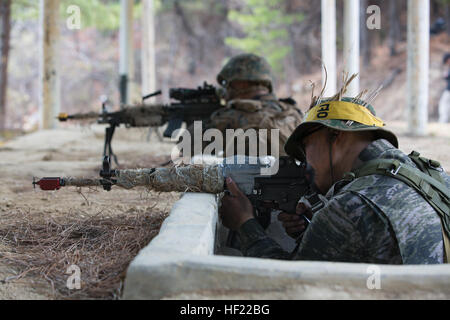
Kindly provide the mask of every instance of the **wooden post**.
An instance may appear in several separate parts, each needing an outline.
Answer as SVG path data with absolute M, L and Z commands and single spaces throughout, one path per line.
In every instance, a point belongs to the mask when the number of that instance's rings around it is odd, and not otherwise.
M 359 18 L 360 11 L 359 4 L 359 0 L 344 0 L 344 65 L 344 71 L 349 73 L 351 75 L 360 72 L 360 40 L 359 25 L 360 27 Z M 348 87 L 345 95 L 355 97 L 359 92 L 359 76 L 353 80 Z
M 131 85 L 134 74 L 133 71 L 133 0 L 121 0 L 121 9 L 119 39 L 120 52 L 119 71 L 120 80 L 119 87 L 121 104 L 126 104 L 130 103 L 132 90 Z
M 141 51 L 142 63 L 142 94 L 143 96 L 153 92 L 156 90 L 156 80 L 155 57 L 155 42 L 154 19 L 154 0 L 143 0 L 142 28 L 142 47 Z
M 40 129 L 49 129 L 56 128 L 58 124 L 56 117 L 60 110 L 60 81 L 58 59 L 58 44 L 60 35 L 59 24 L 59 16 L 60 0 L 40 0 L 41 47 L 40 76 L 41 82 L 40 105 L 41 120 L 40 123 Z
M 326 68 L 327 72 L 327 82 L 324 94 L 325 97 L 330 96 L 336 93 L 336 29 L 336 9 L 335 0 L 321 0 L 321 26 L 322 48 L 322 61 Z M 322 80 L 324 85 L 325 77 L 325 70 L 322 73 Z
M 429 40 L 430 18 L 430 6 L 429 1 L 419 0 L 408 0 L 408 27 L 407 36 L 408 40 L 407 71 L 407 90 L 408 130 L 411 135 L 425 135 L 427 132 L 428 110 L 429 62 Z

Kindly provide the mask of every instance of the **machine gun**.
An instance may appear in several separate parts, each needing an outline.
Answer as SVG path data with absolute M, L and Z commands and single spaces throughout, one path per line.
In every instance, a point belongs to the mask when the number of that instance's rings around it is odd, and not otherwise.
M 34 186 L 38 185 L 42 190 L 58 190 L 62 187 L 73 186 L 82 187 L 91 186 L 102 187 L 108 191 L 114 186 L 130 189 L 141 185 L 159 192 L 197 192 L 217 194 L 227 191 L 225 181 L 226 177 L 231 177 L 240 189 L 250 200 L 255 210 L 255 217 L 265 229 L 270 224 L 271 210 L 280 210 L 294 214 L 297 204 L 301 197 L 306 195 L 310 200 L 317 196 L 313 193 L 305 165 L 297 162 L 289 157 L 280 157 L 277 161 L 273 157 L 255 158 L 236 156 L 230 162 L 228 157 L 221 163 L 214 165 L 190 165 L 167 168 L 159 168 L 111 170 L 109 158 L 106 156 L 103 161 L 103 167 L 100 173 L 100 178 L 47 177 L 33 182 Z M 278 165 L 277 173 L 270 175 L 261 174 L 262 169 L 270 168 L 274 165 Z
M 136 105 L 125 106 L 122 110 L 114 112 L 108 112 L 106 106 L 106 102 L 103 102 L 101 114 L 93 112 L 74 114 L 70 115 L 62 113 L 58 116 L 59 121 L 97 119 L 97 123 L 102 124 L 110 124 L 105 130 L 105 138 L 103 155 L 113 159 L 118 166 L 117 156 L 112 151 L 111 143 L 114 133 L 116 127 L 123 124 L 127 127 L 157 127 L 169 124 L 162 135 L 170 138 L 175 130 L 181 128 L 183 121 L 188 126 L 197 120 L 205 120 L 209 118 L 213 112 L 223 107 L 224 104 L 214 86 L 210 85 L 205 82 L 202 87 L 196 89 L 180 88 L 171 88 L 169 92 L 170 99 L 178 101 L 167 105 L 163 104 L 144 104 L 145 99 L 161 94 L 161 90 L 143 97 L 142 104 Z

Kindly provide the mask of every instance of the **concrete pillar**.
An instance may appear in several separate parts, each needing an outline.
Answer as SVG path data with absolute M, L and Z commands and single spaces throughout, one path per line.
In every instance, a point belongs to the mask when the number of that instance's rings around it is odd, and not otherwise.
M 327 70 L 327 83 L 324 95 L 325 97 L 330 96 L 336 93 L 336 44 L 336 7 L 335 0 L 321 0 L 321 14 L 322 60 Z M 322 80 L 324 85 L 325 77 L 325 71 L 323 71 Z
M 408 41 L 407 72 L 407 106 L 408 132 L 413 135 L 425 135 L 427 132 L 428 110 L 428 106 L 429 51 L 430 7 L 429 1 L 421 0 L 408 0 L 408 20 L 407 37 Z
M 142 96 L 154 92 L 156 89 L 155 51 L 155 41 L 154 18 L 154 0 L 143 0 L 142 28 L 142 47 L 141 51 L 142 61 Z
M 121 5 L 120 28 L 119 35 L 120 57 L 119 66 L 120 86 L 119 84 L 121 104 L 129 104 L 131 100 L 131 96 L 132 90 L 131 86 L 133 75 L 133 17 L 133 0 L 121 0 Z
M 40 33 L 41 44 L 40 79 L 41 86 L 40 91 L 40 129 L 49 129 L 56 128 L 58 124 L 56 117 L 60 110 L 60 82 L 58 54 L 58 44 L 60 35 L 59 24 L 59 12 L 60 0 L 40 0 L 40 18 L 41 34 Z
M 356 73 L 360 74 L 360 51 L 359 12 L 360 14 L 359 0 L 344 0 L 344 67 L 344 71 L 349 73 L 351 75 Z M 345 95 L 350 96 L 356 96 L 359 92 L 359 81 L 360 77 L 358 75 L 350 84 Z

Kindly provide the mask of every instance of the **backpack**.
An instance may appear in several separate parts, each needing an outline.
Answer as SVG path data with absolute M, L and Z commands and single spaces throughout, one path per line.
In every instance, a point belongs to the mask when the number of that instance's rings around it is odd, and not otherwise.
M 400 180 L 418 192 L 435 210 L 438 214 L 441 220 L 444 245 L 444 262 L 450 263 L 450 190 L 446 187 L 445 182 L 440 174 L 443 170 L 439 162 L 422 157 L 420 157 L 420 153 L 413 151 L 407 156 L 416 164 L 417 168 L 412 167 L 394 159 L 377 159 L 366 162 L 361 168 L 349 173 L 352 179 L 364 176 L 376 174 L 385 175 Z

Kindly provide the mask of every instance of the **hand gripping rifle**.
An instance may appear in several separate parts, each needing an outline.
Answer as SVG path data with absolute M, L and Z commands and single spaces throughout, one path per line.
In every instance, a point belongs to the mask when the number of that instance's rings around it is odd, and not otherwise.
M 180 88 L 171 88 L 169 92 L 170 99 L 178 101 L 167 105 L 161 104 L 144 104 L 145 99 L 161 94 L 161 90 L 143 97 L 142 105 L 125 106 L 121 111 L 111 112 L 106 111 L 106 102 L 103 103 L 101 113 L 89 112 L 90 113 L 74 114 L 70 115 L 62 113 L 58 116 L 59 121 L 97 119 L 97 123 L 102 124 L 110 124 L 105 130 L 105 138 L 103 155 L 113 159 L 118 166 L 118 161 L 116 156 L 112 150 L 111 144 L 114 133 L 116 127 L 123 124 L 127 127 L 157 127 L 165 125 L 167 122 L 168 125 L 163 135 L 170 138 L 175 130 L 181 128 L 183 121 L 188 126 L 196 120 L 207 120 L 213 112 L 223 107 L 222 101 L 215 87 L 206 83 L 196 89 Z
M 225 181 L 226 177 L 231 177 L 242 191 L 250 200 L 255 210 L 255 216 L 265 229 L 270 223 L 271 211 L 275 209 L 294 214 L 297 204 L 301 197 L 307 195 L 310 199 L 316 196 L 311 191 L 309 180 L 305 166 L 288 157 L 281 157 L 277 160 L 279 169 L 275 175 L 261 175 L 262 169 L 271 167 L 275 161 L 273 157 L 253 158 L 236 156 L 230 161 L 226 159 L 221 164 L 211 165 L 190 165 L 167 168 L 159 168 L 111 170 L 109 157 L 104 157 L 103 167 L 100 173 L 100 178 L 94 178 L 52 177 L 42 178 L 38 181 L 33 180 L 33 186 L 37 185 L 43 190 L 58 190 L 62 187 L 73 186 L 82 187 L 91 186 L 102 187 L 107 191 L 111 190 L 112 185 L 128 189 L 139 186 L 143 186 L 159 192 L 196 192 L 218 194 L 227 191 Z

